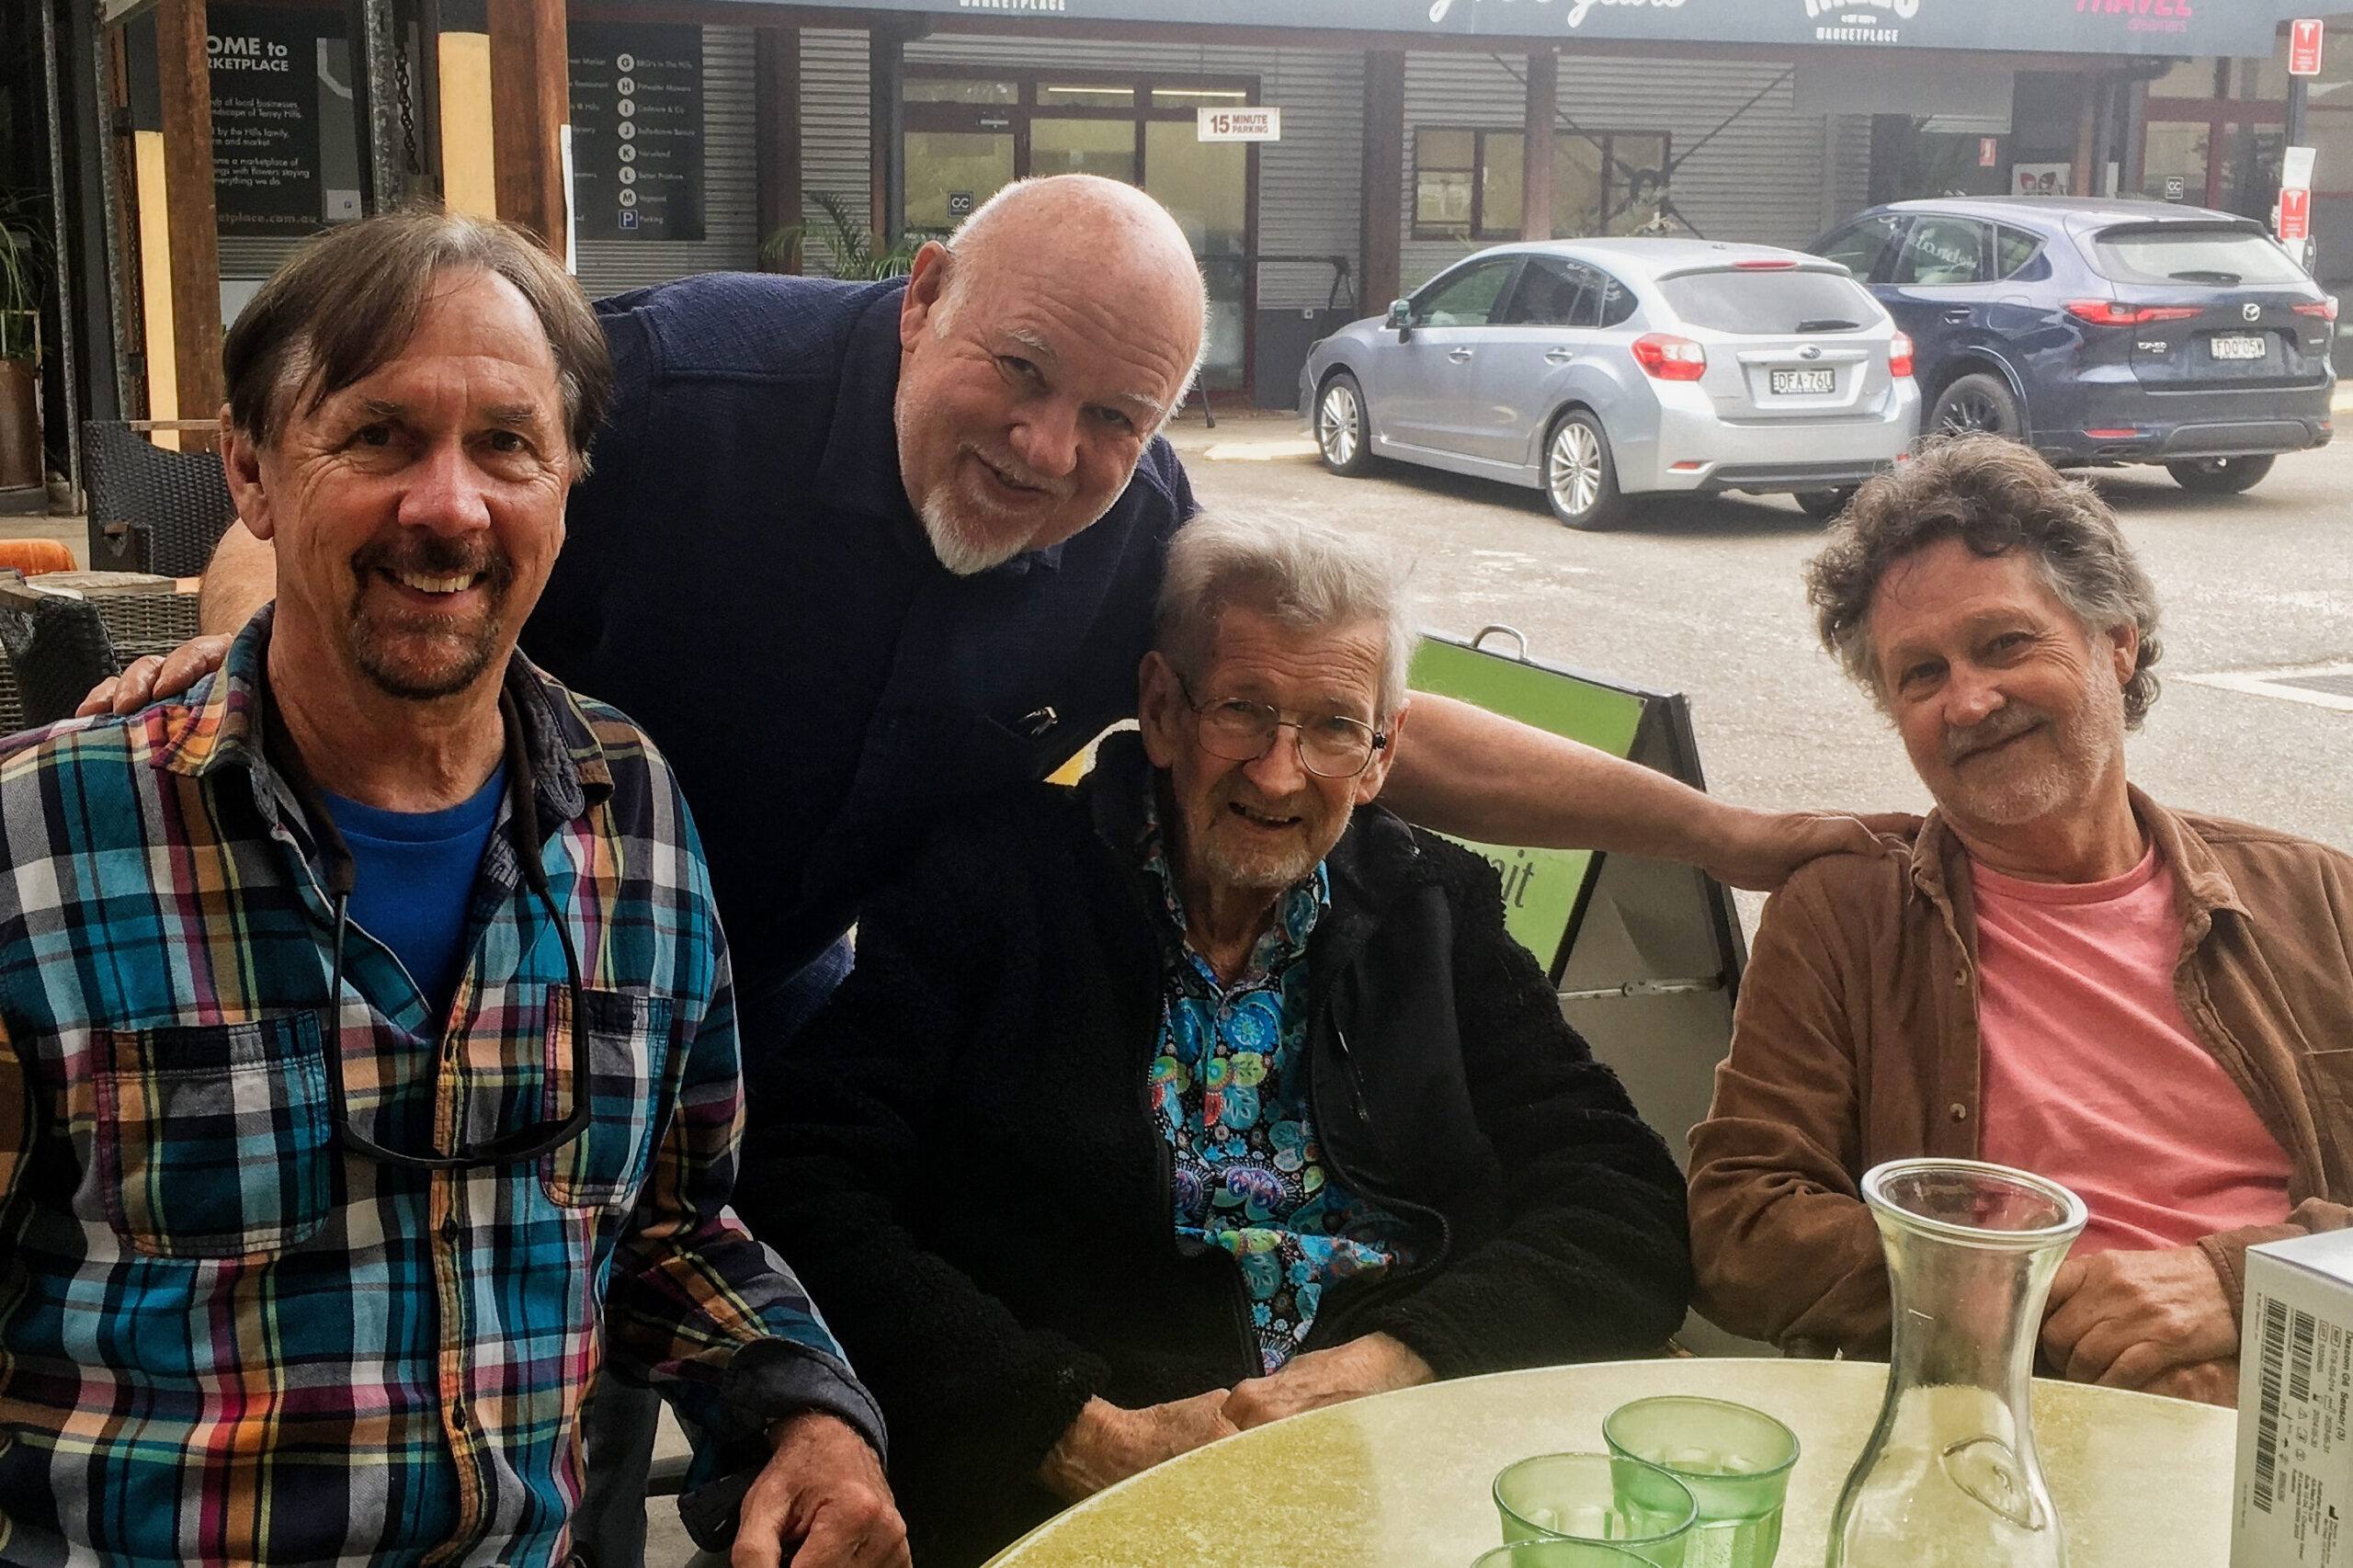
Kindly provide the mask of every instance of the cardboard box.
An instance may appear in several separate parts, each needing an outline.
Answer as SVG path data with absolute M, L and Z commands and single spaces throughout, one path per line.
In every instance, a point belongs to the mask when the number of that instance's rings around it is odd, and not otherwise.
M 2231 1568 L 2353 1568 L 2353 1230 L 2304 1236 L 2251 1248 L 2246 1256 Z

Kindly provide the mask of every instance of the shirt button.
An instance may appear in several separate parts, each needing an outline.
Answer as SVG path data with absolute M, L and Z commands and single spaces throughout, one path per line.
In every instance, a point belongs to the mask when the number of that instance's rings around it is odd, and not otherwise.
M 453 1403 L 449 1408 L 449 1421 L 452 1427 L 459 1430 L 463 1430 L 467 1425 L 466 1411 L 462 1403 Z
M 1957 1123 L 1965 1121 L 1969 1114 L 1967 1108 L 1963 1103 L 1955 1102 L 1949 1107 L 1949 1118 Z
M 453 1214 L 445 1218 L 440 1229 L 440 1237 L 444 1242 L 454 1244 L 460 1234 L 460 1225 Z

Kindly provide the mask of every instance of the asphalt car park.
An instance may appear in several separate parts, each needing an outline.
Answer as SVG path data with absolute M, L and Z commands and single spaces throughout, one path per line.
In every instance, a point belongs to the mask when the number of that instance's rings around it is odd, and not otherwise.
M 1235 509 L 1277 508 L 1382 536 L 1414 556 L 1425 622 L 1460 636 L 1496 623 L 1521 630 L 1536 657 L 1688 692 L 1710 785 L 1731 798 L 1758 805 L 1922 809 L 1927 802 L 1893 733 L 1818 646 L 1798 575 L 1823 528 L 1785 497 L 1723 496 L 1654 504 L 1610 532 L 1585 533 L 1558 527 L 1537 492 L 1398 464 L 1358 481 L 1324 472 L 1297 418 L 1226 419 L 1211 432 L 1189 412 L 1174 431 L 1203 505 Z M 2165 609 L 2164 695 L 2129 750 L 2134 778 L 2161 799 L 2273 824 L 2353 849 L 2353 524 L 2341 499 L 2353 490 L 2353 450 L 2336 447 L 2283 457 L 2262 486 L 2243 495 L 2211 496 L 2182 491 L 2158 468 L 2095 472 L 2156 582 Z

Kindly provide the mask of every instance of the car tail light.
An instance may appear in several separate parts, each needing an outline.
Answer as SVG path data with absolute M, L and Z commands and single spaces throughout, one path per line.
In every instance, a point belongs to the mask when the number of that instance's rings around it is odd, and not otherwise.
M 2202 314 L 2202 307 L 2137 307 L 2115 301 L 2081 300 L 2071 301 L 2066 307 L 2070 313 L 2095 324 L 2126 326 L 2190 318 Z
M 1734 270 L 1754 271 L 1795 269 L 1799 263 L 1793 260 L 1774 258 L 1754 258 L 1735 261 L 1733 265 Z
M 1914 373 L 1915 344 L 1908 335 L 1897 331 L 1890 340 L 1889 369 L 1895 378 L 1911 378 Z
M 2338 299 L 2332 295 L 2320 301 L 2298 303 L 2290 307 L 2296 313 L 2315 317 L 2327 322 L 2335 322 L 2338 315 Z
M 1631 351 L 1643 370 L 1654 379 L 1675 381 L 1699 381 L 1708 367 L 1704 347 L 1697 342 L 1671 335 L 1654 333 L 1639 337 L 1631 346 Z

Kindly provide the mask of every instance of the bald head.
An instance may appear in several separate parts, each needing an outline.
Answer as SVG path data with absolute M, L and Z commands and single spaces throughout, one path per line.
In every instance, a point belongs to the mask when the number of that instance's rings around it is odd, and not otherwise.
M 917 255 L 902 309 L 900 376 L 895 408 L 902 481 L 941 562 L 959 574 L 983 571 L 1023 551 L 1051 547 L 1092 524 L 1120 498 L 1148 443 L 1179 403 L 1202 348 L 1207 299 L 1186 236 L 1164 208 L 1134 187 L 1092 176 L 1073 175 L 1021 182 L 998 192 L 947 244 L 927 244 Z
M 1206 288 L 1189 243 L 1176 222 L 1160 203 L 1133 186 L 1092 175 L 1070 174 L 1022 180 L 1000 188 L 957 229 L 949 244 L 949 296 L 951 309 L 968 280 L 1016 264 L 1043 287 L 1086 295 L 1121 297 L 1151 315 L 1165 311 L 1189 336 L 1188 369 L 1199 354 L 1206 323 Z

